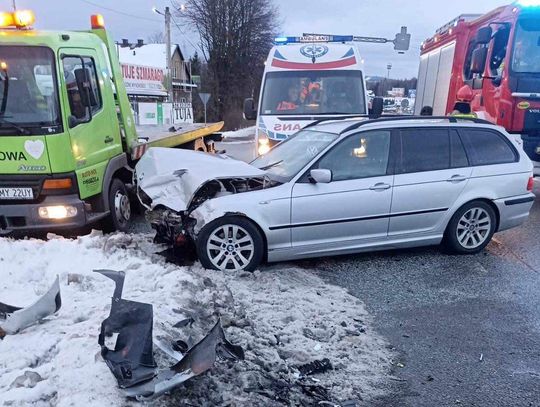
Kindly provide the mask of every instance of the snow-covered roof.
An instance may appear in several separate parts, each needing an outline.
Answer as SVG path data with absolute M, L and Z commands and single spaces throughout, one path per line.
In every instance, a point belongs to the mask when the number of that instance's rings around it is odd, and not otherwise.
M 121 63 L 144 66 L 149 66 L 166 69 L 167 65 L 166 58 L 166 44 L 148 44 L 141 47 L 133 49 L 119 47 L 119 59 Z M 171 44 L 171 57 L 173 56 L 176 49 L 181 53 L 177 44 Z

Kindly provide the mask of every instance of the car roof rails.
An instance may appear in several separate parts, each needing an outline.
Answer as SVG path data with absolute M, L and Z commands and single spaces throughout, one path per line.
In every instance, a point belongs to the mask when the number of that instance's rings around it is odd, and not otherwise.
M 457 123 L 460 121 L 466 121 L 478 124 L 482 124 L 495 125 L 495 124 L 486 120 L 471 117 L 451 116 L 413 116 L 399 115 L 393 116 L 385 115 L 377 118 L 372 118 L 368 120 L 364 121 L 357 122 L 348 127 L 341 131 L 340 135 L 341 134 L 368 124 L 384 122 L 415 120 L 446 120 L 450 123 Z
M 365 118 L 368 119 L 376 119 L 376 116 L 371 115 L 367 114 L 355 114 L 351 115 L 333 116 L 332 116 L 320 118 L 311 123 L 306 126 L 303 127 L 303 129 L 315 126 L 316 125 L 329 121 L 337 121 L 349 119 Z M 390 115 L 385 115 L 386 117 L 390 117 Z M 395 115 L 396 118 L 399 115 Z

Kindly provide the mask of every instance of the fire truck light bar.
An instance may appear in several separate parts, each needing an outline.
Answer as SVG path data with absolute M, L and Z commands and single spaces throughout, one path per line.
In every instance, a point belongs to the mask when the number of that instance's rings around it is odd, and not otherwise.
M 324 42 L 349 42 L 353 41 L 353 36 L 346 35 L 305 35 L 307 36 L 295 37 L 291 36 L 283 37 L 276 37 L 274 40 L 275 44 L 282 44 L 301 43 Z

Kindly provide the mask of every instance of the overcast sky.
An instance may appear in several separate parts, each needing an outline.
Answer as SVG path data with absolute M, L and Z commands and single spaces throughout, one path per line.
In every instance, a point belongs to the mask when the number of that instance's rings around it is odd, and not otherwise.
M 394 51 L 391 44 L 360 44 L 360 49 L 365 59 L 366 72 L 370 75 L 385 75 L 388 62 L 393 64 L 391 76 L 398 78 L 417 76 L 420 42 L 433 35 L 436 29 L 461 14 L 467 13 L 483 13 L 502 5 L 510 3 L 509 0 L 275 0 L 280 12 L 282 35 L 298 35 L 306 31 L 339 34 L 347 34 L 393 38 L 402 25 L 406 25 L 412 35 L 411 50 L 404 55 L 399 55 Z M 116 39 L 127 38 L 132 41 L 138 38 L 146 38 L 154 32 L 163 31 L 164 22 L 162 16 L 152 13 L 151 9 L 154 5 L 161 9 L 172 4 L 170 0 L 16 0 L 18 8 L 32 8 L 36 13 L 37 27 L 44 29 L 86 29 L 89 25 L 89 15 L 99 12 L 104 15 L 108 28 Z M 197 45 L 197 36 L 186 27 L 177 27 L 173 24 L 173 40 L 180 44 L 186 55 L 191 55 Z M 11 7 L 12 0 L 0 0 L 0 9 L 7 9 Z

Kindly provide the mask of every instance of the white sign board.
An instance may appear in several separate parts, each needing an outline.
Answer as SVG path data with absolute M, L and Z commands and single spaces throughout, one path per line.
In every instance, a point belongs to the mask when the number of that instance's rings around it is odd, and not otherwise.
M 163 84 L 165 73 L 163 69 L 154 67 L 129 64 L 122 63 L 121 65 L 125 86 L 128 94 L 139 95 L 167 96 L 167 92 Z
M 193 123 L 193 111 L 191 103 L 183 102 L 185 103 L 145 103 L 139 102 L 138 106 L 137 125 L 169 125 L 185 123 Z

